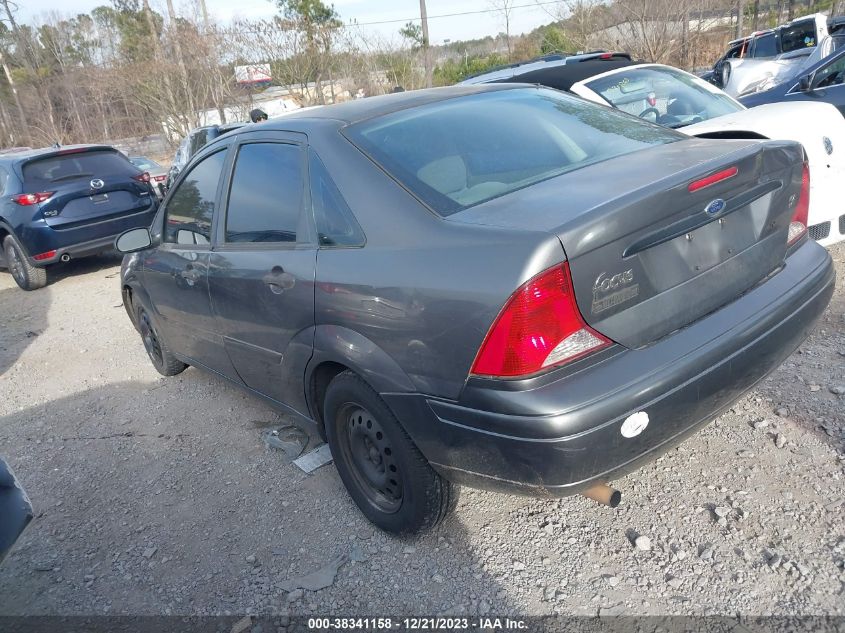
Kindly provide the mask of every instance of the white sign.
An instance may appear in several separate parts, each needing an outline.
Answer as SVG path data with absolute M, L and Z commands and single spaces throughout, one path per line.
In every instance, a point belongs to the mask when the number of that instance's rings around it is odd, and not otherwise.
M 245 84 L 266 83 L 271 81 L 271 71 L 269 63 L 241 66 L 236 66 L 234 70 L 237 84 Z

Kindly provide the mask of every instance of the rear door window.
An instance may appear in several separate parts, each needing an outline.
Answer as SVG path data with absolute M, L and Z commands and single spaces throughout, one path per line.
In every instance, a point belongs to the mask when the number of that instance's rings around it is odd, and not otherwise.
M 171 194 L 165 210 L 164 242 L 182 245 L 207 245 L 210 241 L 212 220 L 216 202 L 218 186 L 225 160 L 227 150 L 223 149 L 206 157 L 194 166 Z
M 35 160 L 24 165 L 22 170 L 25 187 L 29 190 L 42 190 L 46 187 L 60 183 L 83 179 L 89 180 L 93 178 L 105 179 L 109 177 L 130 177 L 137 174 L 141 171 L 121 154 L 115 151 L 84 151 L 86 152 L 71 153 Z
M 229 197 L 226 221 L 226 242 L 260 242 L 265 243 L 296 242 L 301 215 L 304 185 L 302 151 L 300 145 L 280 143 L 250 143 L 241 146 L 236 160 Z

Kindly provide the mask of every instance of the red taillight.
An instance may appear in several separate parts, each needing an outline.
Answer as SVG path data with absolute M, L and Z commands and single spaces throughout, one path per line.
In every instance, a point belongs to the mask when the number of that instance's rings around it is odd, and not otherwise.
M 56 255 L 57 251 L 56 250 L 52 250 L 47 252 L 32 256 L 35 261 L 41 261 L 46 260 L 52 258 Z
M 489 331 L 478 353 L 471 371 L 476 375 L 505 377 L 528 376 L 549 368 L 567 363 L 610 345 L 610 341 L 588 327 L 583 320 L 576 304 L 568 264 L 564 263 L 535 277 L 521 287 L 510 297 Z
M 791 245 L 807 232 L 809 204 L 810 200 L 810 176 L 808 163 L 806 161 L 803 166 L 801 188 L 799 198 L 796 204 L 795 210 L 789 226 L 788 235 L 788 245 Z
M 691 182 L 688 187 L 689 192 L 694 192 L 735 176 L 738 174 L 738 168 L 735 166 L 722 170 L 704 178 Z
M 12 197 L 12 200 L 19 205 L 24 206 L 32 206 L 43 202 L 47 200 L 52 196 L 54 192 L 40 192 L 36 193 L 30 193 L 20 194 Z
M 162 182 L 166 180 L 167 176 L 165 175 L 157 175 L 159 176 L 154 176 L 153 179 L 157 182 Z
M 139 182 L 145 183 L 148 184 L 150 183 L 150 175 L 148 172 L 144 172 L 133 177 L 133 179 Z

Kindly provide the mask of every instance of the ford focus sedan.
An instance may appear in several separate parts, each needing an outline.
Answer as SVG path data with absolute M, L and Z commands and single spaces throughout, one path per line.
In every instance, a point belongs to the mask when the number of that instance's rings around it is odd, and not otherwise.
M 802 148 L 796 142 L 699 140 L 548 88 L 502 84 L 407 92 L 325 107 L 239 130 L 209 143 L 187 166 L 163 203 L 151 230 L 126 232 L 116 243 L 125 254 L 121 278 L 125 306 L 157 371 L 172 376 L 190 365 L 210 371 L 317 427 L 328 442 L 340 477 L 363 514 L 385 531 L 411 534 L 433 527 L 456 505 L 458 484 L 538 496 L 563 496 L 582 492 L 613 506 L 619 497 L 606 483 L 663 453 L 712 419 L 775 368 L 800 344 L 831 298 L 834 280 L 830 256 L 805 233 L 810 182 Z

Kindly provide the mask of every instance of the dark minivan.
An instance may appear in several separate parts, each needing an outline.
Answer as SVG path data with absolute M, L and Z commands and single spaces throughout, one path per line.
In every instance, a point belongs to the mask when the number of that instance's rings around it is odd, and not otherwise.
M 340 476 L 362 513 L 383 529 L 401 534 L 423 530 L 439 522 L 455 504 L 457 484 L 549 497 L 580 493 L 613 506 L 620 498 L 606 483 L 660 455 L 718 415 L 796 350 L 829 302 L 835 282 L 830 254 L 806 237 L 810 176 L 800 144 L 776 141 L 696 139 L 561 92 L 523 84 L 499 84 L 404 92 L 324 107 L 238 130 L 209 143 L 187 166 L 165 200 L 151 230 L 130 231 L 116 241 L 126 254 L 120 276 L 124 304 L 157 371 L 172 376 L 190 365 L 205 368 L 321 429 Z
M 151 187 L 149 174 L 139 169 L 114 147 L 100 145 L 87 145 L 33 150 L 0 156 L 0 238 L 3 261 L 18 285 L 25 290 L 34 290 L 47 284 L 47 267 L 55 263 L 112 250 L 115 237 L 128 229 L 149 226 L 158 208 L 157 199 Z

